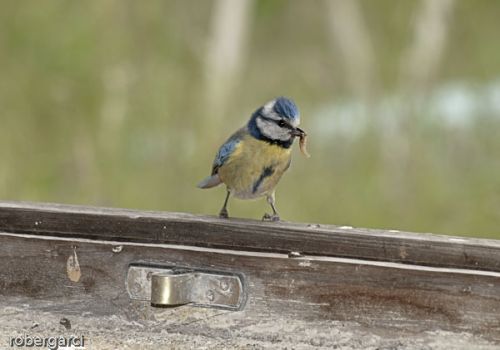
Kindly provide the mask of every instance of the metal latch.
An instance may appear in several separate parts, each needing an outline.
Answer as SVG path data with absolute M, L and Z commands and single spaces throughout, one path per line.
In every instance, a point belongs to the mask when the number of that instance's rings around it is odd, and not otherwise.
M 136 265 L 131 265 L 128 271 L 126 284 L 128 293 L 130 298 L 136 300 L 150 301 L 152 306 L 176 306 L 188 304 L 196 306 L 209 307 L 234 310 L 239 310 L 243 308 L 245 300 L 243 285 L 241 276 L 224 272 L 205 271 L 180 268 L 167 268 Z

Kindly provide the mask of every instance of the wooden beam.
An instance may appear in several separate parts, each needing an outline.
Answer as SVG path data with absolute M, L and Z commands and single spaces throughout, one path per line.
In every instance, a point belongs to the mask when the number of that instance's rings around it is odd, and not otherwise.
M 439 330 L 453 332 L 479 334 L 486 339 L 500 342 L 500 273 L 428 267 L 351 259 L 306 256 L 297 258 L 284 254 L 247 252 L 135 242 L 131 243 L 0 233 L 0 300 L 17 300 L 21 297 L 29 298 L 32 309 L 36 310 L 38 305 L 45 310 L 67 315 L 114 316 L 124 320 L 139 320 L 145 316 L 161 314 L 162 309 L 152 308 L 149 303 L 130 299 L 125 288 L 127 270 L 131 264 L 148 264 L 200 269 L 211 269 L 240 274 L 244 279 L 248 300 L 243 310 L 225 315 L 232 320 L 233 329 L 246 329 L 248 323 L 257 324 L 273 318 L 292 324 L 298 320 L 308 320 L 326 325 L 333 321 L 350 321 L 383 334 L 416 334 L 422 332 Z M 70 276 L 68 264 L 69 259 L 77 259 L 81 270 L 81 276 L 77 281 Z M 172 321 L 184 319 L 191 308 L 185 305 L 168 316 Z
M 285 253 L 296 252 L 305 255 L 352 258 L 427 266 L 494 271 L 500 272 L 500 241 L 493 240 L 354 228 L 336 226 L 285 222 L 273 223 L 239 219 L 220 219 L 216 217 L 180 213 L 135 211 L 129 210 L 65 205 L 16 202 L 0 202 L 0 231 L 31 234 L 130 242 L 157 243 L 258 252 Z
M 105 324 L 112 314 L 117 328 L 147 319 L 150 327 L 193 336 L 223 337 L 225 329 L 204 321 L 215 315 L 235 331 L 244 332 L 249 339 L 274 339 L 286 325 L 294 330 L 307 324 L 324 337 L 332 348 L 335 339 L 330 337 L 332 321 L 349 324 L 344 331 L 377 333 L 383 338 L 407 339 L 421 348 L 430 341 L 420 333 L 438 331 L 452 334 L 457 343 L 473 346 L 479 337 L 488 342 L 500 344 L 500 241 L 286 222 L 272 223 L 238 219 L 224 220 L 214 217 L 178 213 L 144 212 L 130 210 L 16 202 L 0 202 L 0 305 L 30 305 L 29 312 L 46 312 L 73 319 L 83 314 Z M 241 311 L 202 310 L 189 306 L 168 309 L 152 307 L 149 302 L 131 299 L 126 288 L 127 273 L 131 265 L 210 271 L 241 276 L 246 302 Z M 309 336 L 292 331 L 286 334 L 294 341 L 317 341 Z M 279 327 L 266 326 L 264 330 L 247 325 L 269 325 L 270 320 Z

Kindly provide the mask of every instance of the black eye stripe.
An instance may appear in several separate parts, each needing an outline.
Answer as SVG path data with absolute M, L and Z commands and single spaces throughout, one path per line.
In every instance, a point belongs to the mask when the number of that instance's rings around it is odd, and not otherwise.
M 282 119 L 280 119 L 278 120 L 267 117 L 261 114 L 258 116 L 260 117 L 264 120 L 272 122 L 281 127 L 286 127 L 291 129 L 292 127 L 289 123 Z
M 275 122 L 279 125 L 278 126 L 282 127 L 286 127 L 286 128 L 290 129 L 294 128 L 286 121 L 284 120 L 280 120 Z

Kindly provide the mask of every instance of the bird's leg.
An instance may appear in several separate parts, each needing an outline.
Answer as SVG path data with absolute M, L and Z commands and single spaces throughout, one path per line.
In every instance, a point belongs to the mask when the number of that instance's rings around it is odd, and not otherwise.
M 267 213 L 265 213 L 262 219 L 264 221 L 279 221 L 280 219 L 279 215 L 277 212 L 275 205 L 275 194 L 274 192 L 269 195 L 266 196 L 267 201 L 271 207 L 273 212 L 273 214 L 271 215 Z
M 219 217 L 222 218 L 228 218 L 228 214 L 227 207 L 228 200 L 230 196 L 230 192 L 231 191 L 227 190 L 227 195 L 226 195 L 224 203 L 222 209 L 220 210 Z

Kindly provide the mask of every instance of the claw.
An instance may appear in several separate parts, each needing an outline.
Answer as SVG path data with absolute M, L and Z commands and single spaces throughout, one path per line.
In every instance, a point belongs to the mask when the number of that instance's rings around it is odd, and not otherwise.
M 230 216 L 228 216 L 228 212 L 225 208 L 221 210 L 219 214 L 219 217 L 225 219 L 226 219 Z
M 262 218 L 262 221 L 268 221 L 273 222 L 280 221 L 280 219 L 279 215 L 275 214 L 271 215 L 267 213 L 266 212 Z

